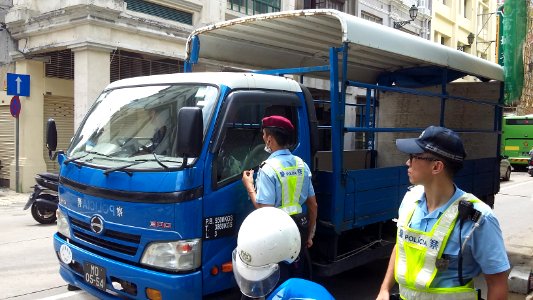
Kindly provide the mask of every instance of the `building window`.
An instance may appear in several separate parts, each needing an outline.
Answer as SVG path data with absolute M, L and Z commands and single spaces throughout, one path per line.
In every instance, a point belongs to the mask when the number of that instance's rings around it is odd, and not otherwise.
M 60 51 L 50 52 L 42 55 L 50 58 L 50 62 L 45 64 L 45 77 L 52 77 L 71 80 L 75 79 L 74 78 L 74 53 L 70 50 L 64 50 Z
M 192 26 L 192 20 L 193 14 L 188 12 L 182 11 L 150 2 L 141 0 L 124 0 L 125 3 L 127 3 L 127 9 L 133 11 L 139 12 L 169 20 L 187 24 Z
M 228 0 L 227 5 L 228 9 L 242 13 L 248 15 L 260 14 L 264 13 L 279 12 L 281 7 L 281 0 Z
M 110 82 L 113 82 L 122 79 L 140 76 L 147 76 L 152 75 L 178 73 L 183 71 L 183 62 L 178 60 L 152 57 L 149 57 L 142 54 L 118 50 L 112 52 L 110 56 Z
M 478 7 L 478 12 L 480 12 L 477 17 L 478 26 L 477 24 L 478 35 L 477 36 L 484 40 L 488 39 L 488 33 L 489 21 L 492 15 L 489 11 L 487 6 L 480 4 Z
M 470 19 L 470 14 L 471 8 L 470 1 L 468 0 L 463 0 L 463 14 L 464 18 Z
M 451 39 L 449 37 L 442 35 L 440 39 L 440 44 L 446 46 L 451 46 L 450 43 Z
M 335 9 L 340 11 L 344 11 L 344 5 L 345 1 L 343 0 L 305 0 L 304 3 L 304 8 L 307 9 Z
M 381 18 L 364 11 L 361 11 L 361 18 L 380 24 L 383 24 L 383 19 Z

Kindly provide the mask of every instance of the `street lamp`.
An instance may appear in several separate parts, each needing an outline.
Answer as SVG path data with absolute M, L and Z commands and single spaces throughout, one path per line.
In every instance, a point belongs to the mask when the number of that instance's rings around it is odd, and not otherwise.
M 474 41 L 475 37 L 473 33 L 470 33 L 467 37 L 468 45 L 472 45 Z
M 398 22 L 393 22 L 393 26 L 395 29 L 399 29 L 408 24 L 416 19 L 418 11 L 418 8 L 414 5 L 413 4 L 409 10 L 409 15 L 411 19 L 411 20 L 400 21 Z

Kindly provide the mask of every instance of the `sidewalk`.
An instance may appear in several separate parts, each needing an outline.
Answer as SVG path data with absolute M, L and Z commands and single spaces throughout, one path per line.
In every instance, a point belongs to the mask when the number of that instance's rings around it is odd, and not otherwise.
M 533 269 L 533 248 L 529 247 L 519 246 L 508 243 L 506 243 L 506 247 L 511 264 L 512 267 L 519 266 L 527 266 L 529 269 Z M 509 300 L 522 300 L 526 299 L 529 300 L 533 299 L 533 291 L 529 295 L 525 295 L 512 293 L 509 294 Z
M 533 211 L 533 196 L 531 187 L 533 183 L 527 174 L 520 172 L 516 172 L 513 179 L 509 182 L 501 185 L 500 193 L 496 195 L 496 199 L 494 211 L 499 221 L 503 236 L 507 252 L 512 268 L 518 266 L 526 266 L 530 271 L 533 267 L 533 234 L 533 224 L 531 221 L 531 211 Z M 515 300 L 533 299 L 533 294 L 528 295 L 509 293 L 509 299 Z
M 0 188 L 0 207 L 10 206 L 14 204 L 21 204 L 22 207 L 27 201 L 29 197 L 30 193 L 17 193 L 14 191 L 7 188 Z

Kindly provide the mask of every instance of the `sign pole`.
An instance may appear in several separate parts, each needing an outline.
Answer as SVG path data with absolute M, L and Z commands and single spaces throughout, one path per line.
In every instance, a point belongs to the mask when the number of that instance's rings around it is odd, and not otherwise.
M 24 74 L 6 73 L 7 85 L 6 94 L 15 96 L 11 99 L 10 107 L 10 111 L 12 116 L 16 118 L 15 155 L 15 164 L 16 162 L 15 171 L 16 174 L 15 179 L 15 189 L 18 194 L 22 191 L 22 187 L 20 186 L 19 153 L 19 116 L 21 109 L 21 104 L 19 96 L 30 96 L 30 75 Z
M 21 192 L 19 177 L 19 117 L 21 109 L 21 104 L 19 96 L 13 96 L 10 103 L 10 111 L 12 116 L 16 119 L 15 138 L 15 165 L 16 163 L 15 170 L 16 175 L 15 178 L 15 188 L 16 192 Z
M 16 171 L 16 183 L 15 181 L 16 187 L 16 192 L 19 193 L 21 192 L 19 180 L 19 119 L 17 116 L 16 121 L 16 134 L 15 149 Z

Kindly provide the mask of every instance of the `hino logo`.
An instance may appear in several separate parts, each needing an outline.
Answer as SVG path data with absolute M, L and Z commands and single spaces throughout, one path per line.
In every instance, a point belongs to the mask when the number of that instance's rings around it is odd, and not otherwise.
M 99 234 L 103 232 L 104 228 L 104 222 L 102 218 L 98 215 L 95 215 L 91 218 L 90 223 L 90 228 L 94 233 Z

